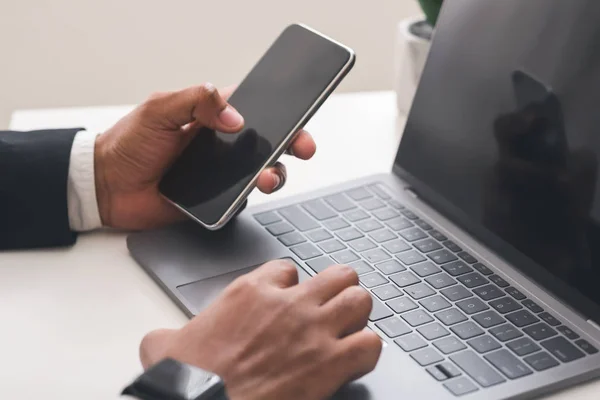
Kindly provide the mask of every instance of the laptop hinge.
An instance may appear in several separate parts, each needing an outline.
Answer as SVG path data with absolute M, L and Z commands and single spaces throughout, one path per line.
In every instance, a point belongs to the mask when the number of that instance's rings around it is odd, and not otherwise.
M 405 190 L 407 194 L 414 198 L 418 198 L 418 196 L 416 192 L 411 188 L 409 187 L 407 187 L 403 190 Z
M 591 319 L 587 320 L 588 323 L 593 326 L 596 330 L 600 331 L 600 325 L 599 325 L 595 322 L 592 320 Z

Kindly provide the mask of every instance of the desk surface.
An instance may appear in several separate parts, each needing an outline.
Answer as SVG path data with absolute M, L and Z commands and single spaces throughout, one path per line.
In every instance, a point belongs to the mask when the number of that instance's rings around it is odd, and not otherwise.
M 117 399 L 119 390 L 141 370 L 138 359 L 138 345 L 145 332 L 161 327 L 179 327 L 188 320 L 130 257 L 125 244 L 126 233 L 104 231 L 81 235 L 76 245 L 68 249 L 0 253 L 0 312 L 4 329 L 0 329 L 0 389 L 1 397 L 13 400 L 41 398 L 66 400 Z M 287 186 L 275 195 L 252 194 L 248 203 L 255 204 L 271 199 L 283 197 L 357 177 L 390 170 L 405 120 L 397 115 L 393 91 L 333 95 L 306 127 L 318 142 L 317 155 L 308 163 L 285 157 L 289 177 Z M 16 111 L 12 116 L 11 130 L 29 130 L 39 128 L 82 126 L 92 131 L 103 131 L 130 110 L 131 106 Z M 600 394 L 600 381 L 551 396 L 547 399 L 592 400 Z

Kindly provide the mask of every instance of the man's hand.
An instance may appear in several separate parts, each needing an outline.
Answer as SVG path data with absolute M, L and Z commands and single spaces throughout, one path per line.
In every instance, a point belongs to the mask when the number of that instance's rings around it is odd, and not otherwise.
M 145 337 L 140 348 L 140 356 L 145 369 L 167 356 L 194 365 L 218 374 L 224 379 L 231 400 L 308 399 L 323 399 L 332 395 L 340 386 L 373 370 L 380 355 L 382 344 L 376 333 L 364 329 L 373 304 L 370 295 L 358 285 L 358 276 L 349 266 L 334 266 L 298 285 L 298 275 L 294 266 L 278 259 L 232 282 L 215 302 L 180 330 L 161 330 L 152 332 Z
M 206 84 L 176 92 L 156 94 L 152 96 L 97 139 L 95 149 L 96 190 L 100 214 L 103 225 L 111 227 L 129 229 L 145 229 L 160 226 L 181 219 L 183 215 L 159 194 L 158 184 L 167 169 L 202 128 L 208 128 L 227 133 L 239 132 L 243 126 L 243 117 L 225 100 L 232 91 L 231 87 L 220 92 L 214 86 Z M 262 192 L 270 193 L 282 186 L 286 178 L 284 165 L 279 164 L 265 170 L 259 177 L 257 185 Z M 291 146 L 292 153 L 298 158 L 310 159 L 317 149 L 310 135 L 302 131 Z

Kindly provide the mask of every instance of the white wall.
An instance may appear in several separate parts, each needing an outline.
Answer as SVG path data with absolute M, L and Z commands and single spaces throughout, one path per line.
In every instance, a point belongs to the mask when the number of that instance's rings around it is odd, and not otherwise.
M 151 0 L 0 0 L 0 128 L 7 125 L 11 111 L 18 108 L 114 104 L 138 102 L 153 91 L 173 89 L 207 81 L 220 85 L 234 83 L 240 80 L 279 32 L 290 22 L 304 22 L 354 48 L 357 54 L 357 65 L 340 89 L 345 91 L 391 89 L 394 35 L 396 22 L 406 16 L 419 13 L 415 0 Z

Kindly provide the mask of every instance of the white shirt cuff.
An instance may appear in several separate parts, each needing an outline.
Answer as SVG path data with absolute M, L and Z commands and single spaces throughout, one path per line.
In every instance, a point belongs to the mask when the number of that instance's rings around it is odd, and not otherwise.
M 93 134 L 86 131 L 80 131 L 75 136 L 70 156 L 67 191 L 68 215 L 71 230 L 80 232 L 96 229 L 102 226 L 97 202 L 95 186 L 94 159 L 94 151 L 95 141 L 98 134 Z

